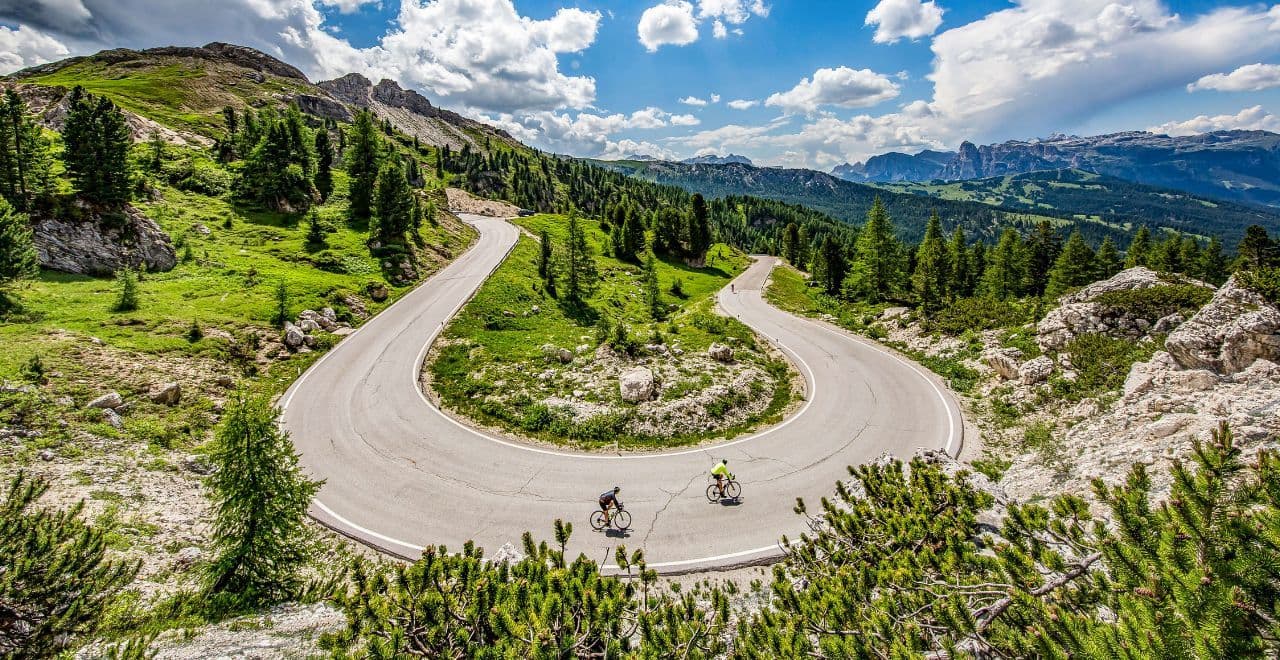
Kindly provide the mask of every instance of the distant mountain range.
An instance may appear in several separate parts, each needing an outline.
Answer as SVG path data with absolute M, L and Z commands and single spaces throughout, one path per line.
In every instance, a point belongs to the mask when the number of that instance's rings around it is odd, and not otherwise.
M 744 156 L 734 154 L 730 154 L 725 156 L 709 155 L 698 156 L 680 161 L 684 164 L 708 164 L 713 165 L 738 164 L 753 165 L 753 162 L 748 158 Z
M 1263 131 L 1220 131 L 1198 135 L 1178 137 L 1141 132 L 1126 132 L 1090 137 L 1058 136 L 1036 141 L 1012 141 L 981 147 L 965 141 L 957 152 L 924 151 L 917 154 L 890 153 L 869 158 L 865 163 L 838 165 L 831 173 L 846 180 L 865 183 L 957 181 L 1052 170 L 1077 169 L 1157 187 L 1173 189 L 1214 198 L 1255 205 L 1280 207 L 1280 134 Z

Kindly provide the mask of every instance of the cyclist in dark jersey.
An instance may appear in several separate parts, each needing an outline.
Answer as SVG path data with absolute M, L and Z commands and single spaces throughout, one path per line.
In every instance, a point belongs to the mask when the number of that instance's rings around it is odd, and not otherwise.
M 622 506 L 621 502 L 617 499 L 617 495 L 620 491 L 620 486 L 615 486 L 612 490 L 602 493 L 599 498 L 599 504 L 605 516 L 605 524 L 607 525 L 610 520 L 610 507 L 621 510 Z

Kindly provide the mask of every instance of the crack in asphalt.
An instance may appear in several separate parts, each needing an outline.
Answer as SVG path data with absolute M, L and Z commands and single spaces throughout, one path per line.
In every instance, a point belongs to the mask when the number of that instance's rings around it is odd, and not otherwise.
M 701 472 L 692 477 L 685 487 L 675 492 L 671 492 L 658 488 L 669 495 L 667 502 L 659 509 L 655 513 L 648 530 L 641 542 L 640 547 L 643 548 L 647 547 L 647 543 L 650 536 L 656 527 L 659 518 L 676 498 L 681 496 L 689 490 L 701 475 Z

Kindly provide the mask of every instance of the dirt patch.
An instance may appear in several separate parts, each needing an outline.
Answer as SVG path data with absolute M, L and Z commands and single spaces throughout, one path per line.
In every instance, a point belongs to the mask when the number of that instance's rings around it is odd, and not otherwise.
M 520 208 L 505 202 L 478 198 L 463 190 L 449 187 L 446 191 L 449 210 L 455 213 L 466 213 L 490 217 L 507 218 L 518 216 Z

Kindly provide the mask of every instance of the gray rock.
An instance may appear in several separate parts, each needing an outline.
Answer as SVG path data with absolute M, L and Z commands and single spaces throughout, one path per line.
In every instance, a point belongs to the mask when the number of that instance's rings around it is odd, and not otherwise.
M 41 266 L 52 270 L 85 275 L 109 275 L 125 267 L 137 268 L 144 265 L 149 272 L 161 272 L 170 270 L 176 266 L 177 258 L 169 237 L 157 224 L 132 207 L 126 207 L 123 214 L 124 223 L 118 224 L 98 218 L 87 212 L 85 221 L 44 217 L 33 219 L 34 238 Z
M 169 406 L 177 405 L 181 401 L 182 393 L 181 385 L 176 382 L 170 382 L 162 385 L 148 395 L 150 399 L 153 403 Z
M 1200 311 L 1169 335 L 1165 343 L 1165 348 L 1179 365 L 1187 369 L 1205 369 L 1221 375 L 1230 375 L 1245 370 L 1257 360 L 1280 362 L 1280 309 L 1269 303 L 1260 295 L 1241 286 L 1234 275 Z
M 508 542 L 499 548 L 489 560 L 492 563 L 502 563 L 515 564 L 522 560 L 524 556 L 512 543 Z
M 175 564 L 179 569 L 186 569 L 190 568 L 201 559 L 204 553 L 200 548 L 193 546 L 189 546 L 183 548 L 176 553 Z
M 296 349 L 302 346 L 305 340 L 306 335 L 299 327 L 290 322 L 286 322 L 283 340 L 286 346 L 292 349 Z
M 1006 380 L 1013 380 L 1019 377 L 1020 360 L 1022 356 L 1022 351 L 1015 348 L 992 349 L 983 355 L 983 361 L 990 367 L 1002 378 Z
M 51 450 L 47 449 L 42 449 L 38 454 L 38 456 L 42 461 L 49 462 L 53 461 L 57 457 Z
M 619 388 L 622 399 L 627 402 L 636 403 L 651 399 L 654 393 L 655 386 L 654 375 L 650 369 L 643 367 L 637 367 L 624 372 L 619 377 Z
M 713 343 L 709 348 L 707 352 L 712 359 L 722 362 L 728 362 L 733 360 L 733 351 L 730 347 L 717 343 Z
M 318 331 L 321 329 L 320 323 L 312 319 L 302 319 L 298 325 L 299 328 L 305 333 L 310 333 Z
M 235 382 L 233 378 L 229 375 L 222 374 L 217 376 L 215 379 L 215 384 L 224 388 L 232 388 Z
M 1159 319 L 1145 319 L 1131 316 L 1130 312 L 1097 303 L 1096 299 L 1106 293 L 1146 289 L 1174 283 L 1152 270 L 1142 267 L 1127 269 L 1110 278 L 1096 282 L 1059 299 L 1060 306 L 1050 311 L 1037 325 L 1037 344 L 1045 351 L 1060 351 L 1077 336 L 1085 334 L 1111 334 L 1137 339 L 1144 337 L 1148 331 L 1164 332 L 1181 321 L 1174 316 Z M 1178 282 L 1213 290 L 1210 284 L 1182 277 Z
M 1018 376 L 1024 385 L 1028 386 L 1037 384 L 1048 380 L 1054 369 L 1054 362 L 1049 358 L 1045 356 L 1041 356 L 1025 362 L 1018 370 Z
M 102 410 L 104 420 L 106 423 L 114 428 L 119 429 L 123 428 L 123 421 L 120 415 L 115 410 L 108 408 Z
M 124 403 L 123 399 L 119 393 L 113 391 L 98 397 L 89 402 L 86 407 L 90 408 L 109 409 L 113 409 L 121 407 Z

